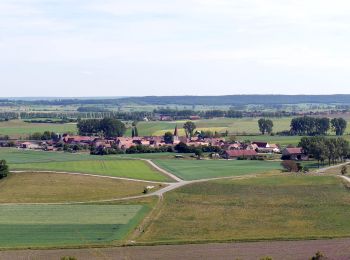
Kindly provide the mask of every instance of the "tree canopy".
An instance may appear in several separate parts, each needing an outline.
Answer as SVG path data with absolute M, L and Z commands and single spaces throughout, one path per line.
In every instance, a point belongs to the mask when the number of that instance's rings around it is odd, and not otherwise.
M 117 137 L 123 136 L 126 130 L 126 128 L 124 124 L 119 120 L 112 118 L 105 118 L 101 120 L 96 119 L 92 119 L 84 120 L 79 121 L 77 126 L 79 131 L 79 134 L 84 135 L 97 135 L 102 132 L 105 137 L 112 137 L 119 136 Z
M 258 120 L 259 129 L 262 134 L 264 135 L 266 133 L 271 134 L 273 129 L 273 121 L 269 119 L 262 118 Z
M 4 160 L 0 160 L 0 179 L 7 177 L 9 173 L 9 168 L 6 161 Z

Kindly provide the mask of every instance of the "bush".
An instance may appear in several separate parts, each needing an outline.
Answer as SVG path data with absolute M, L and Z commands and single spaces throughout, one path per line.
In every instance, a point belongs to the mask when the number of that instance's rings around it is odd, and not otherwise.
M 300 168 L 300 166 L 298 166 L 298 164 L 294 161 L 288 160 L 281 162 L 282 167 L 288 172 L 299 172 Z

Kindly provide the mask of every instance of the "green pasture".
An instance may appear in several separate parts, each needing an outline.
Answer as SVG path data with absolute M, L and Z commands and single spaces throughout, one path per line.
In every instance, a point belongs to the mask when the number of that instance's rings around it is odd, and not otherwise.
M 31 134 L 38 132 L 51 131 L 57 133 L 61 133 L 61 134 L 69 132 L 76 133 L 77 131 L 76 124 L 60 124 L 48 123 L 50 124 L 42 123 L 27 123 L 20 120 L 10 120 L 12 121 L 0 122 L 0 136 L 8 135 L 13 138 L 26 137 Z
M 152 181 L 169 181 L 169 179 L 164 175 L 155 170 L 146 162 L 139 160 L 93 160 L 89 161 L 76 161 L 58 162 L 36 163 L 32 163 L 12 164 L 11 167 L 12 170 L 21 170 L 54 171 L 73 172 L 107 176 L 120 177 Z
M 88 154 L 81 154 L 77 153 L 75 154 L 71 153 L 59 152 L 53 152 L 41 151 L 27 150 L 12 148 L 0 148 L 0 159 L 5 159 L 9 164 L 24 163 L 28 163 L 51 162 L 59 162 L 76 161 L 98 159 L 103 160 L 109 158 L 109 157 L 96 156 L 92 156 Z
M 224 241 L 267 240 L 312 239 L 344 237 L 350 237 L 350 193 L 340 178 L 332 176 L 279 175 L 281 176 L 264 176 L 239 180 L 223 180 L 192 184 L 166 194 L 163 206 L 156 220 L 155 218 L 141 237 L 141 241 L 153 243 L 161 242 L 176 243 L 207 241 L 207 242 Z
M 0 205 L 0 248 L 37 247 L 72 246 L 92 245 L 93 244 L 110 244 L 117 240 L 122 240 L 137 224 L 148 211 L 147 206 L 137 205 Z
M 153 161 L 157 164 L 157 165 L 166 170 L 185 180 L 194 180 L 212 178 L 222 177 L 237 176 L 251 174 L 262 173 L 271 171 L 276 170 L 281 170 L 281 163 L 279 162 L 260 161 L 254 160 L 193 160 L 171 159 L 165 159 L 163 160 L 157 159 Z
M 90 176 L 54 173 L 32 173 L 12 173 L 7 177 L 0 180 L 0 203 L 56 203 L 79 202 L 83 202 L 107 200 L 111 200 L 119 198 L 124 198 L 132 196 L 143 195 L 144 188 L 150 185 L 154 186 L 153 191 L 165 186 L 158 184 L 147 183 L 140 181 L 130 181 Z
M 241 134 L 259 134 L 258 122 L 259 118 L 244 118 L 240 119 L 222 118 L 217 118 L 213 119 L 208 119 L 198 120 L 194 121 L 197 127 L 197 130 L 209 130 L 213 131 L 222 132 L 229 131 L 229 133 L 234 134 L 238 133 Z M 184 135 L 183 124 L 187 121 L 170 121 L 172 122 L 164 121 L 152 121 L 150 122 L 140 122 L 137 124 L 139 135 L 143 135 L 150 136 L 162 135 L 168 131 L 173 132 L 176 125 L 178 126 L 179 132 L 180 135 Z M 289 129 L 291 118 L 277 118 L 273 119 L 274 123 L 274 132 L 281 131 Z M 131 135 L 131 130 L 127 131 L 127 135 Z

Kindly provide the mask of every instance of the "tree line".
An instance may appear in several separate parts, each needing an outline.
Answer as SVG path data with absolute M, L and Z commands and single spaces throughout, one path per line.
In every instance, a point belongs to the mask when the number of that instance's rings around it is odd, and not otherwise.
M 94 136 L 99 135 L 97 136 L 112 137 L 119 137 L 123 136 L 126 130 L 125 124 L 119 120 L 118 120 L 114 118 L 105 118 L 101 119 L 96 119 L 80 120 L 77 125 L 78 131 L 80 135 L 87 136 Z
M 326 135 L 329 130 L 331 129 L 335 132 L 338 137 L 344 134 L 347 126 L 347 121 L 342 118 L 335 118 L 331 120 L 325 117 L 321 118 L 309 117 L 305 116 L 301 117 L 293 118 L 291 122 L 291 127 L 290 131 L 292 135 L 305 135 L 309 136 L 322 135 Z
M 332 138 L 328 138 L 321 136 L 314 136 L 310 137 L 302 137 L 298 147 L 302 147 L 304 153 L 313 157 L 316 161 L 317 159 L 319 166 L 321 162 L 323 165 L 327 160 L 329 165 L 338 163 L 339 161 L 343 161 L 349 157 L 350 153 L 350 149 L 349 142 L 342 137 Z

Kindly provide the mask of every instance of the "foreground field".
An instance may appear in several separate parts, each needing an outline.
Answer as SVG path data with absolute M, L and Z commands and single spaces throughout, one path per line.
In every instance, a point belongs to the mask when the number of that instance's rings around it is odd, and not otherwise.
M 64 256 L 73 256 L 79 259 L 87 259 L 91 260 L 106 259 L 121 259 L 144 260 L 164 259 L 171 260 L 176 260 L 180 259 L 185 260 L 220 259 L 224 260 L 241 259 L 261 259 L 269 255 L 272 259 L 295 260 L 302 260 L 309 259 L 314 256 L 316 251 L 320 251 L 330 259 L 349 259 L 350 251 L 350 239 L 333 239 L 331 240 L 293 241 L 280 241 L 237 243 L 202 244 L 180 245 L 174 245 L 154 246 L 148 247 L 142 246 L 122 247 L 90 249 L 75 249 L 53 250 L 32 250 L 0 251 L 0 259 L 4 260 L 23 259 L 48 260 L 56 260 Z
M 101 160 L 108 159 L 110 157 L 93 156 L 86 154 L 76 154 L 60 152 L 49 152 L 43 151 L 25 150 L 13 148 L 0 148 L 0 158 L 6 160 L 9 164 L 24 163 L 29 163 L 52 162 L 60 162 L 75 161 L 79 161 L 97 159 Z
M 201 179 L 222 177 L 237 176 L 249 174 L 261 173 L 281 169 L 280 162 L 271 162 L 252 160 L 253 161 L 247 160 L 188 160 L 166 159 L 161 160 L 157 159 L 153 161 L 162 168 L 168 171 L 185 180 L 196 180 Z
M 129 231 L 135 226 L 148 210 L 145 206 L 139 205 L 0 205 L 0 247 L 5 248 L 24 247 L 73 246 L 95 244 L 109 244 L 116 240 L 120 240 L 124 238 Z
M 343 237 L 350 236 L 350 193 L 339 178 L 331 176 L 286 176 L 282 176 L 249 178 L 244 180 L 225 180 L 194 184 L 166 194 L 164 204 L 158 215 L 140 238 L 141 242 L 167 242 L 176 243 L 180 242 L 251 240 L 305 239 Z
M 26 123 L 20 120 L 10 120 L 12 121 L 0 122 L 0 136 L 8 135 L 13 138 L 26 137 L 31 134 L 38 132 L 51 131 L 57 133 L 76 133 L 77 129 L 76 124 L 59 124 L 47 123 L 49 124 L 43 123 Z
M 0 203 L 55 203 L 78 202 L 114 199 L 138 195 L 142 195 L 145 187 L 151 185 L 155 186 L 155 190 L 161 187 L 159 184 L 154 184 L 139 182 L 127 181 L 94 177 L 63 174 L 45 173 L 22 173 L 18 174 L 12 174 L 7 178 L 0 181 Z
M 138 160 L 122 160 L 105 160 L 99 161 L 95 160 L 91 161 L 77 161 L 59 162 L 37 163 L 29 163 L 15 164 L 11 165 L 11 170 L 27 170 L 50 171 L 59 171 L 68 172 L 85 173 L 89 174 L 110 176 L 144 180 L 153 181 L 169 181 L 168 177 L 155 170 L 146 162 Z

